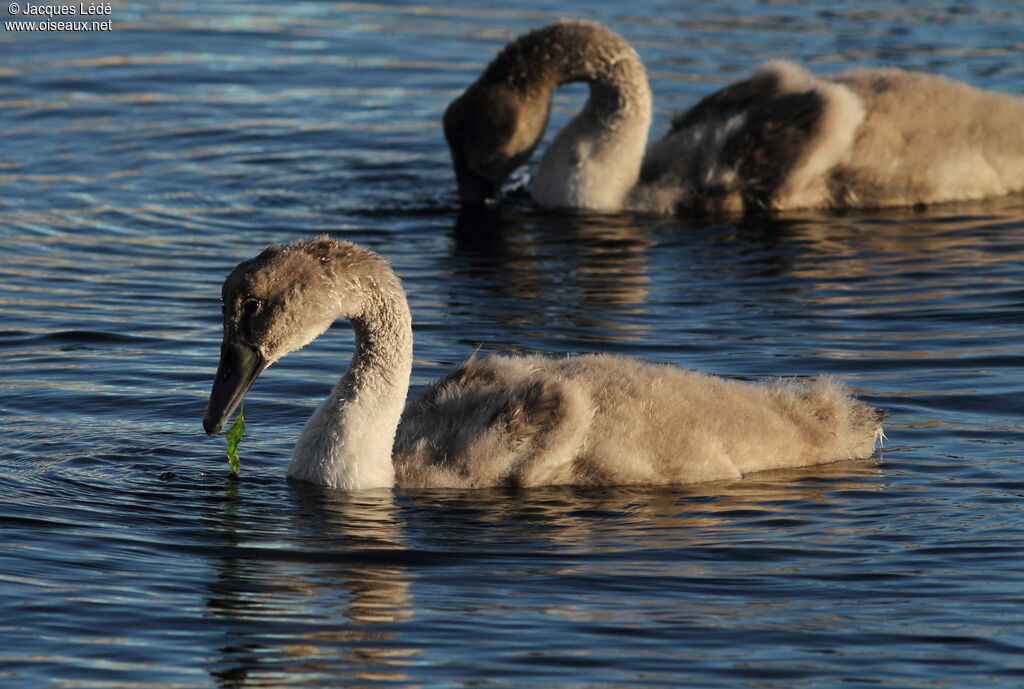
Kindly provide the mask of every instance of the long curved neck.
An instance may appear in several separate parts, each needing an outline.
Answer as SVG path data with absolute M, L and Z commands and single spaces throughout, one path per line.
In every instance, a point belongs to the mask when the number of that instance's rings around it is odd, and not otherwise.
M 599 25 L 582 22 L 562 22 L 530 33 L 508 47 L 495 63 L 505 62 L 503 71 L 514 74 L 510 86 L 548 108 L 553 91 L 562 84 L 584 80 L 590 87 L 589 98 L 580 113 L 561 130 L 543 156 L 535 173 L 531 188 L 535 201 L 544 206 L 612 210 L 621 208 L 628 193 L 637 184 L 651 120 L 652 99 L 644 67 L 637 53 L 621 37 Z
M 393 442 L 408 391 L 412 364 L 412 333 L 410 312 L 405 298 L 400 289 L 374 292 L 360 315 L 349 317 L 355 337 L 355 351 L 347 371 L 307 423 L 296 446 L 288 472 L 294 478 L 349 491 L 393 486 L 395 476 L 392 461 Z

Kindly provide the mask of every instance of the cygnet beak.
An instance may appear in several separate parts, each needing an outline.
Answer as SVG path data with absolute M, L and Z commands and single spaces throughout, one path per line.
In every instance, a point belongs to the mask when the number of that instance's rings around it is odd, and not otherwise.
M 238 406 L 259 374 L 267 367 L 268 363 L 258 351 L 244 344 L 224 342 L 221 347 L 221 355 L 219 364 L 203 419 L 204 430 L 210 436 L 217 435 Z
M 457 167 L 455 173 L 460 199 L 463 205 L 489 205 L 495 203 L 499 196 L 499 185 L 480 175 L 466 168 Z

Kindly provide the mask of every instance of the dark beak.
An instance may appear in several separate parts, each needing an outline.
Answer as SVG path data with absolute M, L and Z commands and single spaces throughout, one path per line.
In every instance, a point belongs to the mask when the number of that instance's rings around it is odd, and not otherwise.
M 460 199 L 462 204 L 476 206 L 493 204 L 498 200 L 499 192 L 499 185 L 461 165 L 456 164 L 455 169 L 455 175 Z
M 234 412 L 255 380 L 268 364 L 259 352 L 245 345 L 225 342 L 221 347 L 221 355 L 219 364 L 203 419 L 204 430 L 210 436 L 216 436 Z

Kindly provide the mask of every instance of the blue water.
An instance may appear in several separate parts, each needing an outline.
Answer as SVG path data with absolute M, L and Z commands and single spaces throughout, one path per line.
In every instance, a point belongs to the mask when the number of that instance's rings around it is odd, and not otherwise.
M 438 117 L 508 38 L 565 15 L 603 21 L 634 43 L 650 69 L 660 131 L 672 113 L 767 59 L 790 57 L 827 73 L 862 65 L 892 65 L 938 72 L 987 88 L 1022 93 L 1024 9 L 1003 3 L 639 2 L 624 4 L 528 0 L 498 9 L 486 4 L 113 2 L 110 32 L 0 32 L 0 685 L 6 688 L 379 687 L 1015 687 L 1024 685 L 1024 373 L 1024 197 L 936 208 L 712 222 L 651 217 L 542 214 L 519 202 L 487 218 L 460 215 Z M 328 232 L 370 246 L 390 258 L 410 294 L 416 337 L 415 385 L 426 382 L 475 351 L 619 352 L 744 379 L 829 373 L 845 379 L 864 399 L 892 411 L 883 452 L 869 460 L 754 475 L 739 481 L 673 488 L 335 494 L 285 481 L 285 466 L 302 423 L 345 367 L 352 341 L 344 324 L 263 375 L 248 397 L 241 479 L 229 481 L 222 438 L 207 439 L 200 424 L 220 341 L 219 283 L 232 266 L 270 243 Z M 585 91 L 571 87 L 557 97 L 555 124 L 577 107 Z

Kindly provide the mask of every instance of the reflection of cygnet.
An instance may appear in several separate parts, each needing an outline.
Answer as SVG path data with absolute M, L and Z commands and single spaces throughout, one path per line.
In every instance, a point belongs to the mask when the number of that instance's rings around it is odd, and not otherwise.
M 826 378 L 810 385 L 787 382 L 749 384 L 614 355 L 473 357 L 422 392 L 406 407 L 412 360 L 411 316 L 401 283 L 381 256 L 351 243 L 323 238 L 271 247 L 233 270 L 223 285 L 224 335 L 221 358 L 203 422 L 208 434 L 217 434 L 260 372 L 282 356 L 311 342 L 340 317 L 351 321 L 357 346 L 348 370 L 305 425 L 287 472 L 296 479 L 348 490 L 383 487 L 473 487 L 496 486 L 670 484 L 738 477 L 748 472 L 870 456 L 881 433 L 881 413 L 854 399 L 838 384 Z
M 668 133 L 645 151 L 651 118 L 651 96 L 641 59 L 621 37 L 596 23 L 561 22 L 524 34 L 506 46 L 477 80 L 445 110 L 444 126 L 461 198 L 468 204 L 492 199 L 510 172 L 527 161 L 544 132 L 554 89 L 563 83 L 586 81 L 591 93 L 582 111 L 558 133 L 536 167 L 531 189 L 533 199 L 543 207 L 606 210 L 630 209 L 660 212 L 735 211 L 896 206 L 991 197 L 1024 189 L 1024 101 L 1008 95 L 980 90 L 947 78 L 892 69 L 855 70 L 833 77 L 816 77 L 791 62 L 766 63 L 747 78 L 709 96 L 675 118 Z

